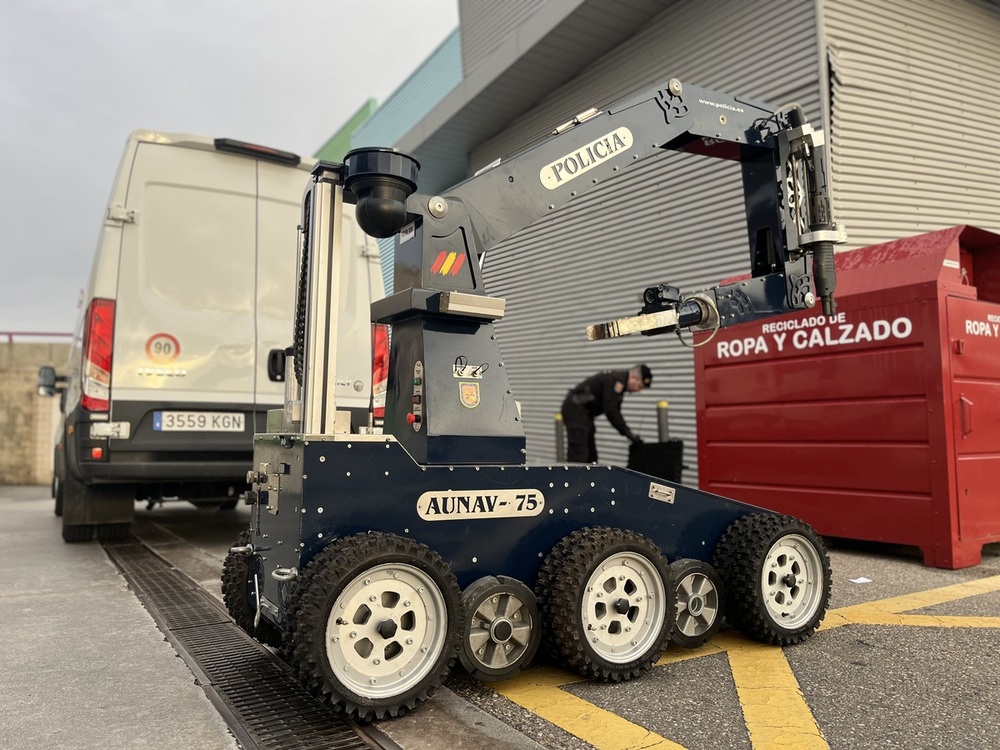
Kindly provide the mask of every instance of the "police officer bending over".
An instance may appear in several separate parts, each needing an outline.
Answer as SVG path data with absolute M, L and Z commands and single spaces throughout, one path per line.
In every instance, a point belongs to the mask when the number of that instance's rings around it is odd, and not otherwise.
M 651 385 L 652 371 L 643 363 L 625 371 L 608 371 L 591 376 L 569 391 L 561 407 L 561 411 L 567 434 L 567 463 L 593 463 L 597 461 L 594 418 L 603 413 L 619 433 L 634 443 L 641 442 L 640 438 L 631 431 L 620 412 L 625 392 L 638 392 Z

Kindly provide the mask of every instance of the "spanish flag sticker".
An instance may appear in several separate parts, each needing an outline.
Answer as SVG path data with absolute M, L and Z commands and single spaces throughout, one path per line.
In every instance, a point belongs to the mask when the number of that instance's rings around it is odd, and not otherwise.
M 431 268 L 431 273 L 444 276 L 457 276 L 464 263 L 465 257 L 464 253 L 441 251 L 438 255 Z

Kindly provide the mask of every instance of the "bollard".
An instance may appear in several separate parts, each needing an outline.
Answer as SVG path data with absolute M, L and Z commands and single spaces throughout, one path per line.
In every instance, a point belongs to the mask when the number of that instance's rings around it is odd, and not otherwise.
M 658 438 L 659 442 L 664 443 L 669 440 L 668 407 L 669 405 L 665 399 L 657 403 L 657 412 Z
M 556 413 L 554 416 L 555 430 L 556 462 L 565 462 L 566 453 L 565 442 L 565 433 L 563 427 L 563 419 L 561 413 Z

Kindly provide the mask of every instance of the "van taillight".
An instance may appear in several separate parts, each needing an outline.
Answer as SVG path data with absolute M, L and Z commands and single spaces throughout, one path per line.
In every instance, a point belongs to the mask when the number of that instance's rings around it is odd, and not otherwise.
M 108 411 L 109 407 L 115 303 L 113 300 L 95 298 L 89 306 L 85 322 L 83 341 L 84 360 L 83 365 L 83 378 L 81 406 L 88 411 Z
M 388 326 L 383 324 L 372 325 L 373 333 L 373 417 L 377 419 L 384 419 L 388 371 L 389 365 L 389 347 Z

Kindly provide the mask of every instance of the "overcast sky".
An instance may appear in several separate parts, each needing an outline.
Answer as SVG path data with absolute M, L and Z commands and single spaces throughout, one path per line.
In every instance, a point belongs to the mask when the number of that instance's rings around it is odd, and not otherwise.
M 0 19 L 0 332 L 72 332 L 79 298 L 86 281 L 113 178 L 129 132 L 138 128 L 242 139 L 311 156 L 370 96 L 382 103 L 458 25 L 457 0 L 19 0 L 1 0 Z

